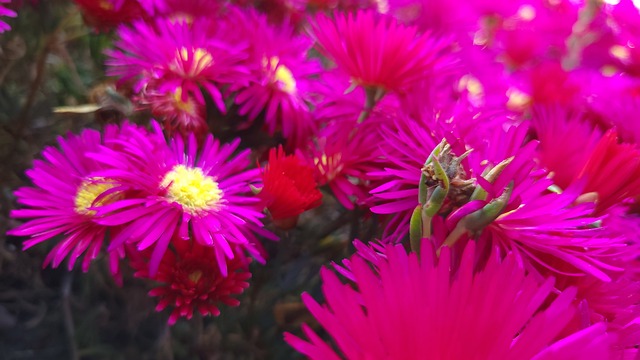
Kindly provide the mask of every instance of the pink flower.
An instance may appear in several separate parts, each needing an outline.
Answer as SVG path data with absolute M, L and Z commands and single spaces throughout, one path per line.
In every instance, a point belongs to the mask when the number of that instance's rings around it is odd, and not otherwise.
M 259 176 L 258 169 L 246 170 L 250 162 L 248 149 L 234 155 L 240 140 L 227 144 L 221 144 L 209 134 L 199 151 L 195 137 L 191 136 L 186 143 L 181 137 L 174 137 L 168 145 L 155 122 L 153 133 L 138 132 L 124 143 L 117 143 L 123 148 L 118 153 L 102 146 L 100 152 L 93 155 L 96 159 L 116 169 L 103 171 L 101 176 L 113 179 L 130 189 L 135 195 L 100 208 L 100 224 L 112 226 L 123 225 L 123 231 L 113 239 L 110 248 L 133 243 L 141 251 L 155 245 L 150 260 L 150 275 L 154 276 L 172 239 L 191 240 L 201 245 L 213 247 L 217 263 L 223 276 L 227 275 L 226 261 L 235 257 L 233 247 L 240 246 L 262 262 L 261 248 L 253 232 L 273 238 L 268 232 L 261 230 L 263 214 L 257 208 L 258 199 L 250 194 L 249 184 L 257 180 Z
M 583 191 L 587 193 L 593 192 L 598 194 L 596 210 L 599 214 L 629 198 L 637 198 L 640 194 L 640 178 L 636 177 L 640 170 L 640 150 L 636 144 L 619 144 L 616 130 L 609 130 L 604 135 L 592 125 L 586 123 L 578 116 L 565 113 L 556 109 L 551 111 L 537 110 L 534 120 L 541 143 L 539 154 L 542 164 L 554 173 L 553 178 L 554 184 L 564 188 L 583 179 L 585 183 Z
M 191 22 L 178 22 L 161 18 L 152 23 L 138 21 L 133 23 L 131 27 L 122 26 L 118 30 L 119 39 L 115 43 L 116 50 L 108 51 L 109 58 L 106 62 L 108 75 L 119 77 L 121 82 L 135 80 L 135 90 L 139 92 L 145 90 L 164 94 L 180 90 L 182 94 L 181 101 L 186 102 L 191 95 L 199 104 L 206 104 L 201 88 L 208 93 L 221 111 L 226 111 L 220 87 L 224 84 L 246 81 L 247 69 L 240 62 L 247 56 L 244 52 L 246 45 L 228 38 L 226 32 L 230 31 L 230 26 L 220 19 L 198 19 Z
M 350 76 L 355 84 L 368 88 L 376 88 L 391 92 L 397 91 L 427 76 L 439 67 L 443 61 L 442 52 L 446 48 L 446 44 L 427 35 L 419 35 L 416 28 L 404 26 L 391 17 L 377 14 L 372 11 L 359 11 L 354 14 L 334 13 L 334 20 L 320 13 L 311 24 L 312 35 L 317 40 L 321 52 L 331 59 L 345 72 Z
M 252 121 L 263 113 L 267 130 L 272 135 L 280 131 L 287 141 L 298 148 L 305 146 L 309 138 L 317 129 L 308 107 L 312 102 L 312 91 L 322 68 L 317 60 L 307 60 L 307 53 L 312 44 L 308 38 L 294 34 L 294 28 L 288 23 L 277 26 L 269 25 L 265 17 L 251 11 L 244 15 L 237 15 L 238 20 L 250 41 L 248 63 L 252 69 L 251 80 L 247 86 L 232 85 L 232 89 L 238 91 L 235 100 L 239 107 L 239 113 L 248 117 Z
M 598 198 L 596 210 L 601 212 L 629 198 L 636 198 L 640 196 L 640 154 L 640 150 L 636 144 L 620 144 L 615 130 L 609 130 L 600 140 L 590 155 L 579 176 L 586 179 L 585 192 L 597 192 Z
M 438 259 L 433 250 L 425 241 L 420 259 L 413 253 L 407 254 L 402 246 L 388 246 L 384 248 L 385 258 L 379 259 L 372 270 L 371 264 L 355 255 L 350 265 L 356 287 L 343 283 L 329 270 L 323 269 L 321 274 L 326 305 L 321 306 L 308 294 L 303 294 L 303 302 L 333 340 L 334 347 L 320 338 L 310 327 L 302 325 L 307 341 L 286 332 L 285 340 L 298 351 L 312 359 L 552 359 L 609 358 L 612 339 L 605 332 L 606 326 L 602 323 L 594 325 L 560 340 L 556 338 L 577 311 L 572 304 L 576 289 L 569 289 L 553 295 L 553 277 L 539 284 L 533 275 L 528 274 L 515 254 L 508 254 L 503 260 L 494 251 L 483 267 L 478 269 L 474 259 L 476 255 L 475 246 L 469 243 L 458 263 L 454 261 L 448 248 L 444 248 Z
M 538 155 L 543 166 L 552 172 L 553 183 L 564 189 L 577 180 L 586 162 L 601 136 L 601 132 L 595 129 L 593 125 L 587 122 L 580 113 L 567 111 L 560 107 L 535 107 L 533 111 L 532 122 L 540 143 Z
M 310 150 L 310 154 L 318 181 L 320 185 L 328 185 L 339 202 L 347 209 L 353 209 L 355 204 L 362 204 L 367 197 L 366 193 L 370 187 L 367 174 L 377 168 L 380 153 L 378 146 L 381 140 L 377 130 L 381 122 L 373 118 L 358 125 L 355 118 L 350 121 L 346 120 L 332 123 L 321 131 L 318 139 Z
M 100 254 L 105 237 L 109 232 L 112 236 L 118 233 L 97 222 L 98 217 L 97 208 L 113 203 L 123 197 L 118 181 L 109 177 L 95 175 L 96 171 L 105 170 L 108 166 L 86 156 L 90 152 L 97 151 L 102 143 L 112 141 L 119 135 L 116 127 L 108 126 L 103 137 L 96 130 L 85 130 L 79 135 L 68 134 L 66 138 L 58 138 L 59 149 L 52 147 L 45 148 L 42 153 L 44 160 L 34 160 L 34 167 L 25 173 L 34 182 L 34 187 L 24 187 L 14 191 L 18 202 L 27 208 L 11 211 L 11 217 L 33 219 L 9 231 L 9 235 L 31 237 L 22 244 L 25 250 L 60 235 L 61 239 L 51 250 L 44 261 L 44 266 L 58 267 L 65 258 L 69 258 L 68 267 L 70 271 L 83 253 L 82 270 L 87 271 L 91 262 Z M 110 256 L 111 271 L 115 276 L 118 272 L 118 258 L 123 255 L 123 248 L 114 245 Z

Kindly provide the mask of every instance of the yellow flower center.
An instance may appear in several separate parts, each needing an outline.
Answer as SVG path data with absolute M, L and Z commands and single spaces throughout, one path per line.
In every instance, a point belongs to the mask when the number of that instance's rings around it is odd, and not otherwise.
M 296 89 L 296 81 L 291 71 L 284 65 L 279 63 L 279 57 L 272 57 L 267 60 L 266 57 L 263 61 L 263 65 L 269 71 L 273 72 L 273 81 L 278 83 L 281 90 L 289 94 L 295 93 Z
M 191 99 L 187 98 L 187 101 L 184 101 L 182 97 L 183 96 L 183 92 L 181 87 L 177 87 L 173 95 L 173 104 L 177 110 L 179 110 L 185 113 L 191 114 L 195 114 L 195 105 Z
M 90 210 L 87 208 L 102 206 L 113 202 L 120 197 L 120 193 L 114 193 L 103 197 L 98 201 L 95 200 L 103 193 L 108 190 L 117 186 L 117 183 L 101 178 L 90 178 L 83 181 L 78 190 L 75 197 L 75 209 L 76 213 L 86 215 L 92 216 L 96 213 L 94 210 Z
M 191 67 L 189 69 L 185 69 L 186 73 L 185 75 L 192 76 L 196 76 L 202 72 L 206 68 L 213 64 L 214 62 L 212 55 L 205 49 L 201 48 L 190 49 L 183 46 L 178 52 L 179 64 L 192 59 Z M 182 66 L 177 67 L 182 69 Z
M 342 170 L 344 166 L 341 160 L 342 155 L 341 153 L 337 153 L 330 156 L 324 154 L 319 158 L 314 158 L 314 163 L 318 169 L 321 174 L 326 177 L 327 181 L 332 181 Z
M 218 183 L 211 177 L 204 174 L 200 168 L 189 168 L 183 165 L 175 165 L 171 171 L 167 173 L 161 183 L 161 186 L 167 188 L 167 198 L 182 205 L 185 210 L 192 212 L 209 209 L 216 205 L 222 198 L 223 192 L 219 188 Z

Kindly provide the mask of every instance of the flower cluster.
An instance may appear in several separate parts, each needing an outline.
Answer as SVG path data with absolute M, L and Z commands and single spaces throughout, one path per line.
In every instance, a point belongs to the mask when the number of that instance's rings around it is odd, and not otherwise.
M 249 277 L 247 253 L 260 262 L 264 262 L 264 255 L 258 237 L 276 239 L 262 227 L 259 199 L 251 194 L 250 184 L 258 184 L 258 170 L 247 168 L 250 162 L 248 149 L 235 154 L 240 141 L 223 144 L 209 135 L 200 150 L 194 136 L 185 141 L 179 136 L 167 142 L 157 123 L 151 131 L 126 123 L 120 127 L 108 126 L 102 137 L 96 130 L 85 130 L 81 134 L 59 139 L 59 149 L 52 147 L 45 149 L 42 160 L 38 160 L 28 174 L 35 186 L 16 190 L 17 201 L 28 208 L 12 211 L 13 218 L 34 218 L 11 231 L 10 235 L 31 236 L 24 244 L 25 249 L 47 240 L 62 236 L 46 258 L 44 265 L 52 264 L 55 268 L 67 257 L 70 270 L 83 253 L 82 270 L 87 271 L 91 261 L 104 251 L 108 253 L 111 271 L 118 281 L 121 258 L 130 258 L 138 276 L 167 284 L 165 291 L 153 290 L 150 295 L 162 297 L 158 310 L 170 304 L 177 306 L 169 320 L 173 324 L 179 316 L 190 316 L 195 308 L 203 314 L 218 314 L 217 303 L 234 304 L 229 295 L 239 293 L 248 286 L 245 280 Z M 184 284 L 183 258 L 198 259 L 191 272 L 198 271 L 197 282 L 190 273 L 184 276 L 194 281 Z M 207 302 L 190 301 L 187 292 L 207 292 Z M 191 295 L 200 300 L 204 300 L 204 295 Z
M 325 205 L 353 215 L 351 240 L 367 235 L 367 242 L 354 242 L 357 251 L 335 267 L 345 281 L 326 268 L 320 274 L 325 306 L 305 293 L 302 300 L 320 325 L 285 334 L 285 340 L 299 352 L 313 359 L 493 359 L 638 358 L 640 341 L 639 259 L 640 253 L 640 123 L 635 119 L 640 105 L 640 11 L 632 1 L 473 0 L 454 5 L 444 0 L 223 2 L 196 0 L 115 0 L 92 2 L 78 1 L 87 22 L 98 30 L 115 28 L 113 48 L 107 50 L 106 71 L 140 111 L 148 110 L 160 121 L 147 128 L 126 123 L 59 139 L 59 148 L 47 148 L 27 173 L 34 185 L 14 192 L 22 208 L 12 212 L 13 218 L 32 219 L 9 232 L 27 238 L 24 249 L 46 241 L 57 241 L 44 263 L 56 267 L 67 257 L 70 270 L 81 255 L 85 272 L 91 261 L 106 252 L 114 275 L 119 276 L 123 258 L 139 277 L 157 282 L 150 294 L 158 299 L 158 311 L 171 306 L 170 324 L 196 313 L 218 315 L 222 304 L 235 306 L 250 277 L 249 263 L 267 261 L 261 240 L 276 238 L 262 223 L 281 233 L 296 228 L 303 212 Z M 358 233 L 363 222 L 371 224 L 368 235 Z M 13 14 L 0 7 L 0 16 Z

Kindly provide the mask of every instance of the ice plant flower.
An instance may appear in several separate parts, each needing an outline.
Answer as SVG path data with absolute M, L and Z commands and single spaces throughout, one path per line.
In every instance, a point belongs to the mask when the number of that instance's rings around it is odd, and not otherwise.
M 443 60 L 442 54 L 446 46 L 445 42 L 436 39 L 427 34 L 418 34 L 417 28 L 403 25 L 390 16 L 377 14 L 373 11 L 360 11 L 354 13 L 335 12 L 333 20 L 321 12 L 311 24 L 312 36 L 317 40 L 320 51 L 332 60 L 351 77 L 354 84 L 384 92 L 392 92 L 397 91 L 425 77 L 438 68 Z
M 285 340 L 298 351 L 312 359 L 493 359 L 524 359 L 607 358 L 611 353 L 611 338 L 605 333 L 606 325 L 599 323 L 559 340 L 558 336 L 576 312 L 573 300 L 576 289 L 567 289 L 554 296 L 553 277 L 539 283 L 535 277 L 527 273 L 515 254 L 508 254 L 502 259 L 496 252 L 492 253 L 483 268 L 476 269 L 474 244 L 468 244 L 457 265 L 448 248 L 444 248 L 438 259 L 433 250 L 425 241 L 422 255 L 408 254 L 402 246 L 387 246 L 384 250 L 385 257 L 379 259 L 372 270 L 371 264 L 356 255 L 351 259 L 350 266 L 356 288 L 341 282 L 333 272 L 323 268 L 321 274 L 326 305 L 320 305 L 308 294 L 303 294 L 303 302 L 333 340 L 333 346 L 321 339 L 310 327 L 302 325 L 307 341 L 286 332 Z
M 585 192 L 597 192 L 598 198 L 596 210 L 600 212 L 622 202 L 626 199 L 640 196 L 640 155 L 640 150 L 637 144 L 619 144 L 616 130 L 610 130 L 600 139 L 578 177 L 586 179 Z
M 542 165 L 552 171 L 554 183 L 561 188 L 565 188 L 576 182 L 584 179 L 585 183 L 583 192 L 588 193 L 597 193 L 596 210 L 599 214 L 629 198 L 633 199 L 640 196 L 640 178 L 636 177 L 640 170 L 640 150 L 636 144 L 620 143 L 616 129 L 611 129 L 604 134 L 598 129 L 583 120 L 584 115 L 576 114 L 565 114 L 558 109 L 549 111 L 538 109 L 534 113 L 534 122 L 538 136 L 541 141 L 539 155 Z
M 347 209 L 353 209 L 356 204 L 361 205 L 366 199 L 369 186 L 367 174 L 377 168 L 380 153 L 378 145 L 381 141 L 377 128 L 381 125 L 380 119 L 372 118 L 366 122 L 357 124 L 356 119 L 332 122 L 320 132 L 317 142 L 311 148 L 309 157 L 312 161 L 315 169 L 315 175 L 320 185 L 328 185 L 339 202 Z
M 308 107 L 312 100 L 311 96 L 312 90 L 317 81 L 312 78 L 320 73 L 321 67 L 317 60 L 307 59 L 307 53 L 312 44 L 307 37 L 294 35 L 294 27 L 287 23 L 277 26 L 268 24 L 266 17 L 250 11 L 247 15 L 240 15 L 239 22 L 245 26 L 244 30 L 250 40 L 248 64 L 252 64 L 251 82 L 245 87 L 232 86 L 238 91 L 235 100 L 239 107 L 239 113 L 248 117 L 252 121 L 264 112 L 266 129 L 272 135 L 281 130 L 284 138 L 297 148 L 303 147 L 311 136 L 317 129 Z
M 17 13 L 13 10 L 9 9 L 2 5 L 0 5 L 0 17 L 4 16 L 9 17 L 16 17 Z M 8 24 L 3 21 L 0 20 L 0 33 L 10 30 L 11 28 Z M 10 0 L 0 0 L 0 4 L 5 3 L 9 3 L 12 1 Z
M 224 277 L 227 273 L 226 261 L 235 257 L 233 248 L 239 246 L 250 253 L 259 260 L 263 261 L 259 244 L 253 232 L 265 235 L 260 220 L 263 216 L 256 206 L 260 199 L 251 195 L 249 184 L 259 179 L 259 169 L 245 170 L 250 163 L 249 150 L 242 151 L 233 156 L 239 145 L 239 139 L 227 144 L 221 144 L 210 135 L 205 140 L 200 151 L 194 135 L 185 142 L 181 137 L 175 137 L 167 144 L 157 123 L 152 133 L 139 132 L 123 143 L 117 143 L 123 149 L 116 153 L 104 147 L 94 157 L 106 164 L 111 164 L 118 169 L 104 171 L 102 176 L 115 179 L 137 194 L 100 208 L 100 212 L 105 215 L 98 222 L 105 225 L 124 225 L 123 231 L 112 240 L 111 248 L 127 244 L 135 244 L 140 251 L 155 245 L 149 261 L 150 276 L 154 276 L 172 239 L 191 240 L 201 245 L 213 247 L 216 260 Z
M 578 178 L 587 160 L 601 137 L 601 133 L 579 113 L 569 112 L 562 108 L 558 107 L 547 108 L 543 107 L 534 107 L 532 114 L 532 123 L 540 143 L 538 154 L 541 164 L 551 172 L 554 184 L 562 188 L 566 188 Z
M 97 223 L 97 208 L 121 199 L 123 194 L 117 191 L 118 183 L 114 179 L 92 175 L 97 171 L 106 169 L 105 165 L 86 156 L 87 153 L 98 150 L 101 143 L 112 140 L 117 136 L 116 128 L 111 126 L 106 129 L 104 139 L 98 131 L 88 129 L 77 135 L 69 134 L 64 138 L 58 137 L 59 148 L 47 147 L 42 152 L 43 160 L 34 160 L 34 167 L 25 173 L 33 181 L 34 187 L 24 187 L 14 191 L 18 202 L 26 208 L 11 211 L 11 217 L 33 219 L 7 232 L 10 235 L 31 237 L 22 244 L 25 250 L 45 241 L 49 241 L 58 236 L 62 237 L 45 258 L 44 266 L 58 267 L 64 259 L 68 257 L 68 267 L 71 271 L 80 256 L 84 254 L 81 269 L 87 271 L 91 262 L 100 254 L 106 236 L 109 231 L 108 227 Z M 111 269 L 115 276 L 118 271 L 118 258 L 124 250 L 116 245 L 111 253 Z
M 284 150 L 280 146 L 278 149 L 272 148 L 269 152 L 268 163 L 261 172 L 263 186 L 258 195 L 264 203 L 274 223 L 282 228 L 290 228 L 296 225 L 298 215 L 321 204 L 322 194 L 317 188 L 317 184 L 314 178 L 313 168 L 297 155 L 285 155 Z
M 165 93 L 158 93 L 150 90 L 145 92 L 136 100 L 141 105 L 150 107 L 152 113 L 157 119 L 161 119 L 165 131 L 168 135 L 179 134 L 186 138 L 193 133 L 199 140 L 203 140 L 209 130 L 206 120 L 206 106 L 198 102 L 193 96 L 188 94 L 185 97 L 180 86 L 173 91 Z
M 149 295 L 158 299 L 157 311 L 161 311 L 168 307 L 173 308 L 167 322 L 172 325 L 181 317 L 191 319 L 195 310 L 204 316 L 211 315 L 217 317 L 220 313 L 219 305 L 238 306 L 241 302 L 232 296 L 242 293 L 250 284 L 246 281 L 252 276 L 247 267 L 247 261 L 241 251 L 236 251 L 233 259 L 227 260 L 227 274 L 223 275 L 215 261 L 216 255 L 213 247 L 200 245 L 196 242 L 183 241 L 179 239 L 173 242 L 174 249 L 165 253 L 161 261 L 157 274 L 151 276 L 144 260 L 144 253 L 131 256 L 131 265 L 137 271 L 134 276 L 155 281 L 159 284 L 150 291 Z
M 115 42 L 115 49 L 108 52 L 109 58 L 106 62 L 108 75 L 117 76 L 121 82 L 135 80 L 134 89 L 139 92 L 145 89 L 161 93 L 170 93 L 181 89 L 183 101 L 187 101 L 189 94 L 201 104 L 206 104 L 201 88 L 208 93 L 221 111 L 227 111 L 219 88 L 223 84 L 244 82 L 247 70 L 240 62 L 247 56 L 244 52 L 246 44 L 242 42 L 230 41 L 227 37 L 230 26 L 220 19 L 197 19 L 192 22 L 179 21 L 160 18 L 152 23 L 137 21 L 130 26 L 123 26 L 118 29 L 119 40 Z

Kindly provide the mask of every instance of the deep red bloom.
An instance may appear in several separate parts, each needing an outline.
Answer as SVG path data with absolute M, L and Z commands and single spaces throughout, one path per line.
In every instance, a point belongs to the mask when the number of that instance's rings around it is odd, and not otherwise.
M 137 258 L 133 255 L 131 264 L 137 271 L 135 276 L 145 278 L 149 278 L 162 284 L 150 291 L 149 295 L 159 299 L 156 311 L 161 311 L 170 306 L 174 307 L 167 322 L 172 325 L 181 317 L 191 318 L 194 311 L 198 311 L 201 315 L 209 315 L 218 316 L 220 312 L 219 305 L 237 306 L 241 303 L 232 295 L 240 294 L 249 286 L 248 279 L 252 276 L 246 267 L 247 261 L 240 251 L 236 251 L 236 256 L 232 259 L 227 260 L 228 276 L 221 275 L 220 268 L 216 262 L 216 255 L 213 247 L 201 245 L 194 241 L 187 241 L 176 239 L 172 242 L 176 251 L 167 251 L 162 259 L 158 272 L 155 277 L 150 277 L 144 255 Z
M 269 162 L 262 171 L 262 179 L 264 186 L 259 194 L 274 221 L 291 219 L 296 217 L 304 211 L 317 207 L 321 204 L 322 194 L 317 188 L 317 184 L 313 175 L 313 168 L 308 165 L 296 155 L 285 155 L 284 150 L 280 146 L 278 149 L 272 148 L 269 153 Z
M 89 0 L 75 0 L 75 2 L 81 9 L 86 23 L 98 30 L 108 30 L 117 26 L 122 23 L 127 23 L 143 16 L 144 12 L 137 0 L 105 0 L 101 1 Z

